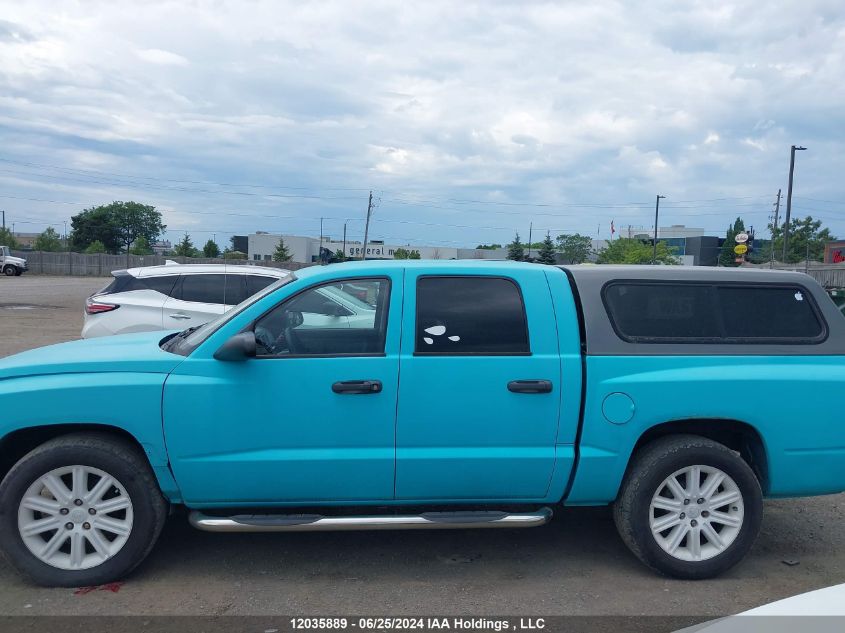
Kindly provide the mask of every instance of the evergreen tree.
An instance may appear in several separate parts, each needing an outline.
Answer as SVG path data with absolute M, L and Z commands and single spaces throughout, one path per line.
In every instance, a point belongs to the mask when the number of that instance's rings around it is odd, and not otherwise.
M 282 238 L 280 238 L 272 257 L 273 261 L 278 262 L 285 262 L 290 261 L 292 257 Z
M 218 245 L 210 238 L 206 243 L 203 248 L 203 253 L 204 257 L 209 258 L 218 258 L 220 255 L 220 250 Z
M 190 257 L 195 257 L 196 250 L 187 232 L 185 235 L 176 246 L 173 251 L 175 256 Z
M 514 240 L 507 246 L 508 250 L 507 259 L 517 261 L 523 261 L 525 254 L 518 232 L 515 235 Z
M 556 249 L 549 232 L 547 234 L 541 245 L 538 256 L 538 262 L 544 264 L 556 264 Z

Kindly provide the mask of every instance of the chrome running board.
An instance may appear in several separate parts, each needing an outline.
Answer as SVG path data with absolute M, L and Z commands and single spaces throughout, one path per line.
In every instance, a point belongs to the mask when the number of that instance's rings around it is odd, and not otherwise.
M 409 529 L 519 528 L 541 526 L 552 518 L 552 510 L 546 506 L 535 511 L 524 513 L 509 513 L 498 511 L 476 511 L 430 512 L 414 515 L 327 516 L 312 514 L 284 515 L 258 514 L 223 517 L 212 516 L 193 510 L 188 517 L 191 525 L 201 530 L 216 532 L 280 532 Z

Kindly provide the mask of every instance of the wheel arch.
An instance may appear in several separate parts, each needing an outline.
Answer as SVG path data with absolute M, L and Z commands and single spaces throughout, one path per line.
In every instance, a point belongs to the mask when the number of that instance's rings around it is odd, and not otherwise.
M 656 439 L 670 435 L 687 434 L 702 436 L 724 445 L 730 449 L 736 451 L 754 472 L 764 492 L 768 490 L 769 477 L 767 451 L 762 435 L 753 425 L 737 419 L 723 418 L 688 418 L 668 421 L 651 427 L 645 430 L 638 439 L 629 457 L 628 468 L 636 454 L 642 447 Z
M 61 423 L 48 425 L 25 427 L 12 431 L 0 439 L 0 482 L 16 463 L 29 452 L 42 444 L 58 437 L 80 432 L 95 432 L 101 435 L 113 436 L 120 439 L 133 446 L 153 469 L 147 452 L 137 438 L 123 428 L 104 424 L 90 423 Z

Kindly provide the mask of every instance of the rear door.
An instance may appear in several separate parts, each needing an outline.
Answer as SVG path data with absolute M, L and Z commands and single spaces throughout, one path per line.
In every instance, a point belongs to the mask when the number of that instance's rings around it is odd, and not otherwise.
M 163 309 L 163 321 L 165 329 L 182 329 L 202 324 L 223 313 L 226 308 L 238 304 L 247 296 L 244 275 L 205 273 L 192 274 L 181 274 L 170 298 L 165 303 Z
M 524 269 L 504 276 L 471 274 L 446 276 L 426 275 L 410 268 L 406 271 L 397 438 L 396 498 L 423 500 L 515 500 L 545 497 L 555 465 L 555 442 L 558 424 L 561 369 L 554 315 L 548 284 L 542 270 Z

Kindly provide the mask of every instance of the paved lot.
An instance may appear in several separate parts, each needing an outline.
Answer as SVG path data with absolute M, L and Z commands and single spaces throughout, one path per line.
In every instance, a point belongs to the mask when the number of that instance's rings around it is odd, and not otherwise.
M 800 500 L 767 502 L 762 533 L 750 557 L 721 579 L 699 582 L 675 581 L 655 576 L 639 564 L 618 539 L 607 509 L 569 509 L 559 511 L 549 527 L 517 531 L 405 532 L 225 535 L 193 531 L 181 515 L 172 516 L 152 556 L 116 591 L 98 590 L 83 594 L 67 589 L 41 589 L 30 586 L 0 561 L 0 614 L 257 614 L 448 614 L 463 615 L 608 614 L 725 615 L 801 592 L 845 582 L 845 495 Z M 104 279 L 26 276 L 0 279 L 0 356 L 41 345 L 78 337 L 82 322 L 82 303 L 87 295 L 106 284 Z

